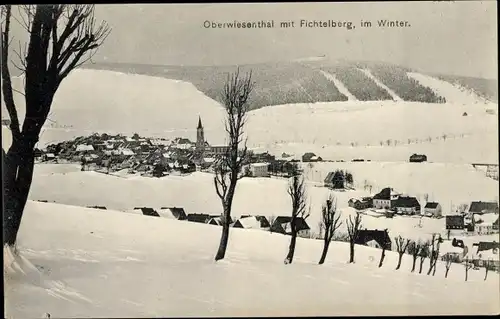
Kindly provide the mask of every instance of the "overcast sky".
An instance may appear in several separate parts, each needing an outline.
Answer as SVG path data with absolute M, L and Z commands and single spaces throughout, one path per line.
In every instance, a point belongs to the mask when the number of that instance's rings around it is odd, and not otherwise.
M 273 61 L 283 61 L 310 56 L 325 55 L 333 59 L 340 58 L 391 62 L 431 72 L 497 78 L 497 32 L 496 1 L 425 2 L 292 3 L 256 4 L 202 4 L 96 5 L 96 18 L 106 20 L 114 30 L 93 60 L 98 61 L 123 62 L 154 64 L 193 65 L 240 64 Z M 321 28 L 309 29 L 279 29 L 279 21 L 302 19 L 319 20 L 352 21 L 356 26 L 355 30 Z M 271 20 L 275 21 L 275 29 L 207 29 L 203 27 L 204 21 L 229 22 L 235 20 L 248 21 Z M 375 27 L 378 19 L 407 20 L 411 24 L 411 28 L 383 29 Z M 359 27 L 360 20 L 372 21 L 374 25 L 371 29 Z

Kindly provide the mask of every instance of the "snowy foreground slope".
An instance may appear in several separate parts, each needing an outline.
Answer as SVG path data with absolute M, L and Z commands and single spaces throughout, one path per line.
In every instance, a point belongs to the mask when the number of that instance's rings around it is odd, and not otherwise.
M 409 102 L 379 101 L 364 102 L 356 101 L 280 105 L 266 107 L 250 112 L 245 130 L 248 135 L 248 146 L 269 151 L 276 153 L 291 152 L 299 156 L 308 151 L 318 152 L 325 159 L 350 159 L 360 157 L 381 161 L 406 161 L 411 154 L 418 151 L 427 154 L 429 161 L 462 163 L 498 161 L 498 141 L 497 104 L 481 101 L 449 83 L 426 78 L 433 89 L 443 91 L 444 97 L 453 103 L 440 104 Z M 136 132 L 145 136 L 160 136 L 171 138 L 182 136 L 195 140 L 198 115 L 202 117 L 206 138 L 210 144 L 224 143 L 223 110 L 219 103 L 203 94 L 191 83 L 150 76 L 84 69 L 74 71 L 61 86 L 55 97 L 51 113 L 40 138 L 40 146 L 98 132 L 132 134 Z M 10 136 L 6 128 L 2 126 L 2 145 L 10 145 Z M 22 95 L 16 94 L 17 104 L 22 111 L 23 107 Z M 21 89 L 22 79 L 15 79 L 16 88 Z M 56 124 L 67 128 L 53 128 Z M 488 114 L 485 110 L 492 110 L 493 114 Z
M 394 253 L 388 252 L 382 269 L 377 267 L 380 251 L 370 247 L 356 246 L 356 264 L 348 264 L 348 244 L 333 242 L 325 265 L 316 265 L 322 249 L 321 241 L 300 238 L 297 243 L 296 258 L 291 265 L 283 265 L 290 237 L 256 230 L 232 229 L 226 259 L 216 263 L 212 260 L 219 241 L 220 227 L 109 211 L 94 210 L 56 204 L 29 202 L 18 243 L 22 258 L 17 257 L 8 269 L 5 279 L 6 318 L 39 318 L 48 313 L 54 318 L 69 317 L 235 316 L 366 315 L 493 314 L 500 312 L 497 274 L 490 273 L 487 280 L 483 281 L 484 271 L 469 271 L 469 281 L 464 281 L 463 265 L 453 264 L 447 279 L 444 278 L 444 266 L 439 262 L 435 277 L 410 272 L 411 258 L 406 255 L 400 270 L 394 271 L 398 259 Z
M 90 171 L 80 171 L 79 165 L 51 164 L 35 165 L 35 174 L 29 199 L 54 201 L 58 203 L 82 206 L 100 205 L 112 209 L 126 211 L 138 206 L 155 207 L 183 207 L 187 213 L 200 213 L 221 214 L 221 203 L 214 190 L 213 175 L 208 173 L 196 172 L 187 176 L 168 176 L 161 178 L 152 178 L 136 176 L 118 177 Z M 401 192 L 405 192 L 420 199 L 423 207 L 422 197 L 427 192 L 429 199 L 441 202 L 444 214 L 450 213 L 452 201 L 455 206 L 475 200 L 491 201 L 498 197 L 498 182 L 466 165 L 446 166 L 442 164 L 386 163 L 317 163 L 311 168 L 305 166 L 305 176 L 309 180 L 307 193 L 311 209 L 311 215 L 307 223 L 316 232 L 321 214 L 321 207 L 328 195 L 328 190 L 320 183 L 329 170 L 346 169 L 353 173 L 357 189 L 353 191 L 335 192 L 343 220 L 355 212 L 348 205 L 348 200 L 353 197 L 358 198 L 370 194 L 362 189 L 365 178 L 373 186 L 372 193 L 379 192 L 381 188 L 390 186 Z M 290 215 L 290 199 L 287 193 L 288 180 L 272 178 L 244 178 L 239 181 L 233 204 L 233 216 L 237 217 L 244 214 L 271 216 Z M 424 228 L 417 228 L 418 218 L 397 217 L 390 219 L 365 216 L 363 223 L 368 227 L 383 229 L 388 227 L 392 236 L 402 235 L 406 237 L 429 239 L 432 232 L 444 232 L 446 220 L 426 218 L 423 222 Z

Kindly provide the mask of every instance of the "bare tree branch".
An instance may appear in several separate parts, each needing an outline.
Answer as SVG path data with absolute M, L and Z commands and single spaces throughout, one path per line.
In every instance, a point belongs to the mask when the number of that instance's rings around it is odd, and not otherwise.
M 10 41 L 9 40 L 11 17 L 11 5 L 5 5 L 5 20 L 2 24 L 2 37 L 1 41 L 2 45 L 2 58 L 1 62 L 2 66 L 2 71 L 1 73 L 3 85 L 2 86 L 2 92 L 4 97 L 5 105 L 7 109 L 11 122 L 9 126 L 13 136 L 14 140 L 20 138 L 20 125 L 19 121 L 16 107 L 13 95 L 13 91 L 10 72 L 8 64 L 9 60 L 8 54 Z

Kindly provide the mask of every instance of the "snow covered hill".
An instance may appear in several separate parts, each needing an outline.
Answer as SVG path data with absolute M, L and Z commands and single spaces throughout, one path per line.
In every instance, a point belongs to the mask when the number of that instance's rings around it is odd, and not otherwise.
M 497 160 L 497 116 L 486 113 L 491 104 L 438 104 L 411 102 L 373 101 L 368 102 L 347 101 L 337 102 L 280 105 L 263 108 L 250 112 L 247 129 L 249 147 L 264 148 L 280 154 L 299 144 L 295 152 L 298 157 L 307 151 L 318 150 L 324 158 L 349 160 L 349 157 L 369 157 L 373 160 L 388 161 L 406 161 L 411 154 L 418 151 L 425 152 L 431 161 L 461 163 L 475 161 L 488 162 Z M 199 91 L 191 83 L 163 78 L 98 70 L 75 70 L 63 83 L 55 97 L 48 125 L 53 122 L 69 128 L 44 128 L 39 146 L 97 132 L 132 134 L 136 132 L 146 136 L 160 136 L 170 138 L 182 136 L 195 140 L 197 117 L 202 117 L 208 142 L 212 144 L 225 143 L 225 133 L 223 127 L 223 110 L 218 103 Z M 6 127 L 2 125 L 2 143 L 6 148 L 10 143 L 10 135 Z M 20 95 L 16 94 L 19 109 L 23 110 L 23 101 Z M 17 79 L 16 88 L 21 90 L 22 80 Z M 326 82 L 333 83 L 320 74 Z
M 332 242 L 325 265 L 317 265 L 322 247 L 322 241 L 298 238 L 294 263 L 288 266 L 283 263 L 290 237 L 257 230 L 232 229 L 226 259 L 216 263 L 212 260 L 220 237 L 220 227 L 116 212 L 80 208 L 62 205 L 29 202 L 20 232 L 18 245 L 20 257 L 4 251 L 4 256 L 8 262 L 5 275 L 5 318 L 41 318 L 50 314 L 52 318 L 73 317 L 119 317 L 240 316 L 292 316 L 488 314 L 499 313 L 498 274 L 490 273 L 488 279 L 483 281 L 484 271 L 469 270 L 469 281 L 464 281 L 463 265 L 453 264 L 447 279 L 444 278 L 444 265 L 439 261 L 436 276 L 430 276 L 410 272 L 411 258 L 405 254 L 401 270 L 394 271 L 398 258 L 394 252 L 387 252 L 383 267 L 377 268 L 381 250 L 357 245 L 354 264 L 347 264 L 349 247 L 346 243 Z
M 428 87 L 435 91 L 438 94 L 445 97 L 448 102 L 455 104 L 471 105 L 482 104 L 498 109 L 498 104 L 489 101 L 472 90 L 468 89 L 457 84 L 448 82 L 435 77 L 430 76 L 415 72 L 409 72 L 408 75 L 409 76 L 417 81 L 424 86 Z

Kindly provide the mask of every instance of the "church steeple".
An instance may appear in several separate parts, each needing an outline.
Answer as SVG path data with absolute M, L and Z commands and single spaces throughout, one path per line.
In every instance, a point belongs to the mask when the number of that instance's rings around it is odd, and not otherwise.
M 199 116 L 199 120 L 198 124 L 197 129 L 202 129 L 203 128 L 201 118 L 201 116 Z
M 199 118 L 197 129 L 196 149 L 196 152 L 200 158 L 202 157 L 205 149 L 205 144 L 204 131 L 200 115 Z

